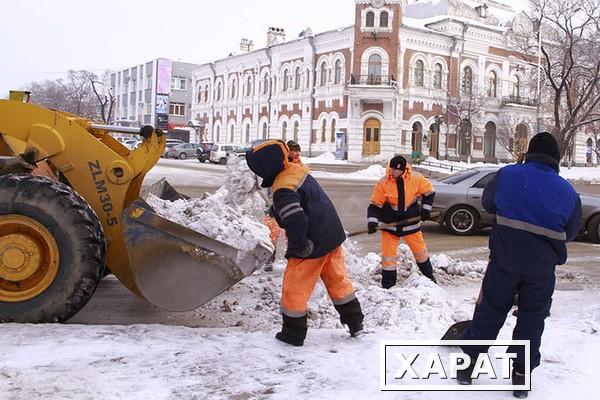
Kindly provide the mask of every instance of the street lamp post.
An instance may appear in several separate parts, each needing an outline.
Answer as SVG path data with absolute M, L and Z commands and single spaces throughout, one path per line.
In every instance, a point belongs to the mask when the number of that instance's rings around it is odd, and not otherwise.
M 537 91 L 536 112 L 536 133 L 540 133 L 540 114 L 541 92 L 541 45 L 542 41 L 541 28 L 541 16 L 537 23 L 538 27 L 537 31 L 538 35 L 538 53 L 537 76 Z

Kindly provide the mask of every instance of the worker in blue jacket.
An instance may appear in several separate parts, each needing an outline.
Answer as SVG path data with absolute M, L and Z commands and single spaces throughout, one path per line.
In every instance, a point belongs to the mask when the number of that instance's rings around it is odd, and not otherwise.
M 530 340 L 530 371 L 540 364 L 540 347 L 545 318 L 549 315 L 551 300 L 555 285 L 555 266 L 564 264 L 567 259 L 566 243 L 576 237 L 581 227 L 581 202 L 578 194 L 568 181 L 559 176 L 560 151 L 556 139 L 548 132 L 540 132 L 532 138 L 523 164 L 510 165 L 500 169 L 494 179 L 488 183 L 483 193 L 482 204 L 487 211 L 496 215 L 489 242 L 490 260 L 483 282 L 481 295 L 475 308 L 473 321 L 461 339 L 472 340 L 495 340 L 513 304 L 514 295 L 518 294 L 518 318 L 513 333 L 513 340 Z M 525 353 L 522 345 L 514 348 L 509 347 L 508 352 L 517 354 L 512 373 L 513 384 L 522 385 L 525 381 Z M 487 352 L 488 346 L 463 345 L 463 350 L 475 361 L 479 353 Z M 472 365 L 457 375 L 460 384 L 471 384 Z M 527 397 L 527 391 L 514 391 L 515 397 Z

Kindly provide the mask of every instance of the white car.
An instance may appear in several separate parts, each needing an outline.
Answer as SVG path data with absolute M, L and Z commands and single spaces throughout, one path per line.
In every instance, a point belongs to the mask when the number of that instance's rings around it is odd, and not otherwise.
M 227 163 L 227 158 L 230 153 L 236 150 L 241 150 L 242 146 L 234 144 L 215 144 L 212 151 L 210 153 L 209 161 L 215 163 L 223 165 Z

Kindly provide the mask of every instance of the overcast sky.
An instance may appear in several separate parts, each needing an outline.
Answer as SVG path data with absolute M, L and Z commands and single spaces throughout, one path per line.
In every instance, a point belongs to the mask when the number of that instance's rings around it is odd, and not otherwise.
M 101 75 L 105 69 L 121 69 L 159 57 L 196 63 L 202 63 L 227 56 L 230 52 L 238 51 L 240 39 L 246 37 L 254 41 L 256 48 L 265 46 L 267 27 L 274 26 L 285 28 L 289 39 L 294 38 L 306 27 L 311 27 L 314 33 L 352 25 L 354 20 L 354 0 L 348 0 L 167 0 L 3 0 L 0 15 L 0 98 L 6 98 L 10 89 L 25 88 L 29 82 L 62 77 L 70 69 L 86 69 Z M 526 0 L 505 0 L 505 2 L 522 7 Z

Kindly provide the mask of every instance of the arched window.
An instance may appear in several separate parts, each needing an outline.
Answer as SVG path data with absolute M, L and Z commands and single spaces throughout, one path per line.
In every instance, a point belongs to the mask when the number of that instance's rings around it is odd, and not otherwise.
M 342 67 L 342 62 L 339 58 L 335 63 L 335 76 L 334 83 L 337 84 L 341 83 Z
M 520 79 L 516 74 L 513 78 L 512 85 L 512 97 L 516 99 L 518 99 L 520 96 Z
M 296 67 L 294 76 L 295 74 L 294 81 L 295 79 L 295 84 L 294 86 L 295 90 L 299 90 L 300 89 L 301 79 L 300 67 Z
M 387 12 L 385 11 L 383 11 L 380 15 L 380 27 L 383 28 L 387 28 L 388 26 L 388 21 L 389 17 Z
M 323 62 L 320 67 L 320 84 L 321 86 L 325 86 L 327 82 L 327 73 L 326 62 Z
M 277 84 L 277 76 L 274 76 L 272 80 L 272 93 L 276 93 L 278 89 Z
M 217 143 L 220 142 L 220 126 L 217 126 L 216 129 L 216 138 L 215 140 Z
M 420 87 L 424 86 L 424 64 L 422 60 L 418 60 L 415 62 L 414 75 L 414 80 L 415 86 L 420 86 Z
M 306 88 L 310 88 L 311 86 L 310 71 L 308 68 L 306 71 Z
M 248 97 L 252 96 L 252 77 L 250 76 L 248 76 L 246 84 L 246 96 Z
M 326 128 L 327 128 L 326 124 L 326 120 L 324 118 L 322 122 L 321 137 L 321 141 L 322 143 L 326 142 Z
M 217 101 L 220 101 L 222 97 L 222 86 L 221 82 L 219 82 L 217 87 L 216 96 Z
M 368 63 L 368 79 L 370 84 L 377 84 L 381 78 L 382 63 L 382 59 L 380 55 L 376 54 L 372 54 L 369 58 Z
M 233 124 L 230 129 L 230 143 L 234 143 L 234 138 L 235 128 Z
M 266 122 L 264 122 L 262 128 L 262 139 L 267 139 L 268 135 L 268 127 Z
M 369 11 L 366 15 L 366 27 L 374 27 L 374 24 L 375 16 L 373 12 Z
M 207 102 L 209 101 L 209 90 L 208 85 L 205 89 L 204 97 L 204 101 Z
M 497 75 L 495 71 L 490 71 L 488 78 L 488 88 L 487 93 L 488 97 L 497 97 Z
M 269 82 L 269 80 L 268 75 L 265 75 L 263 79 L 263 94 L 268 94 Z
M 335 143 L 335 139 L 336 125 L 336 120 L 334 119 L 332 119 L 331 129 L 330 140 L 331 143 Z
M 236 81 L 234 80 L 233 79 L 231 87 L 231 91 L 230 95 L 231 99 L 235 99 L 236 98 L 237 90 L 236 85 Z
M 471 67 L 470 66 L 466 66 L 463 70 L 463 75 L 462 88 L 464 93 L 470 94 L 472 93 L 473 85 L 473 72 Z
M 491 158 L 495 157 L 495 153 L 496 131 L 496 126 L 493 122 L 489 122 L 485 124 L 484 143 L 484 156 L 487 158 Z
M 245 136 L 245 143 L 249 143 L 250 141 L 250 124 L 248 124 L 246 125 Z
M 200 103 L 202 102 L 202 91 L 198 91 L 197 96 L 197 102 Z
M 282 125 L 282 139 L 283 141 L 287 141 L 287 123 L 285 120 Z
M 295 142 L 299 142 L 298 141 L 299 125 L 298 121 L 296 121 L 294 122 L 293 131 L 293 139 Z
M 288 90 L 289 76 L 287 69 L 284 71 L 283 80 L 283 90 L 284 92 Z
M 434 68 L 433 85 L 435 89 L 441 89 L 442 87 L 442 71 L 443 69 L 441 64 L 437 63 Z

